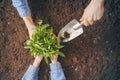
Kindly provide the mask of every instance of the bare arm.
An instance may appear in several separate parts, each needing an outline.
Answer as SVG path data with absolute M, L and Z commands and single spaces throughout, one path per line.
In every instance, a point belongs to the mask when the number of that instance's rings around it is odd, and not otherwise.
M 34 31 L 33 30 L 33 29 L 35 26 L 32 19 L 31 14 L 31 13 L 27 0 L 12 0 L 12 3 L 13 5 L 17 10 L 21 18 L 24 20 L 25 24 L 27 27 L 29 33 L 30 39 Z
M 32 38 L 32 35 L 34 32 L 33 28 L 35 27 L 34 23 L 32 19 L 31 15 L 23 17 L 23 19 L 27 27 L 29 33 L 29 37 Z

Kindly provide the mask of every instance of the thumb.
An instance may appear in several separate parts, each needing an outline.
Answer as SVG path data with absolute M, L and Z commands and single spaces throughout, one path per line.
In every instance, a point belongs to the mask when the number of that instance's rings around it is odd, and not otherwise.
M 84 19 L 84 18 L 83 15 L 80 19 L 81 23 Z

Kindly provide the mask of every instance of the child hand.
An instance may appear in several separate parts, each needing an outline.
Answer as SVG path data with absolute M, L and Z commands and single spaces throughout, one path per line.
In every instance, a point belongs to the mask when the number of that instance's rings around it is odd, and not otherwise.
M 36 56 L 33 64 L 34 67 L 38 68 L 43 58 L 43 56 Z

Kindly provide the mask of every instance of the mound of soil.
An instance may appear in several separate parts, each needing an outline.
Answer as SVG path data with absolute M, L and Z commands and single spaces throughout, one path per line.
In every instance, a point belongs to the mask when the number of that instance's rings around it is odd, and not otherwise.
M 105 13 L 102 19 L 98 21 L 93 25 L 90 27 L 84 27 L 84 34 L 69 42 L 64 44 L 62 44 L 66 46 L 61 50 L 65 53 L 66 57 L 67 58 L 61 58 L 60 56 L 59 60 L 61 63 L 66 76 L 67 80 L 120 80 L 120 0 L 106 0 L 105 5 Z M 0 80 L 20 80 L 30 64 L 32 63 L 34 59 L 30 54 L 29 50 L 24 49 L 24 45 L 25 41 L 29 38 L 27 29 L 23 21 L 19 16 L 16 10 L 11 4 L 11 0 L 0 0 Z M 32 12 L 33 19 L 36 24 L 39 19 L 43 19 L 45 23 L 49 23 L 54 29 L 55 34 L 58 34 L 59 30 L 66 24 L 74 18 L 78 20 L 82 15 L 85 8 L 89 3 L 91 1 L 87 0 L 29 0 L 29 4 Z M 49 65 L 45 64 L 44 60 L 40 66 L 39 76 L 39 80 L 50 80 L 49 71 Z

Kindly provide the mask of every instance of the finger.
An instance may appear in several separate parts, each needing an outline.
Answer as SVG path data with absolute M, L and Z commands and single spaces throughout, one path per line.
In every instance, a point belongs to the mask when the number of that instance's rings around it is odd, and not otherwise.
M 88 22 L 90 23 L 89 24 L 91 25 L 95 22 L 92 20 Z
M 53 56 L 57 58 L 58 58 L 58 54 L 57 54 L 55 55 Z
M 86 20 L 84 20 L 84 24 L 85 26 L 89 26 L 89 22 Z
M 84 13 L 83 14 L 80 20 L 82 22 L 84 19 L 85 18 Z
M 33 36 L 29 35 L 29 38 L 32 39 L 32 37 Z
M 84 20 L 83 16 L 80 20 L 82 22 Z
M 54 59 L 50 61 L 53 63 L 56 63 L 58 60 L 58 54 L 56 54 L 55 56 L 54 54 Z
M 102 17 L 98 12 L 96 20 L 100 20 L 101 16 Z
M 34 58 L 36 58 L 36 55 L 34 55 Z
M 96 15 L 96 18 L 98 21 L 101 17 L 101 11 L 99 11 Z
M 43 56 L 37 56 L 35 57 L 36 61 L 37 61 L 41 62 L 43 58 Z
M 93 19 L 94 22 L 97 21 L 97 15 L 95 15 L 94 14 Z
M 98 15 L 97 14 L 96 21 L 100 19 L 101 17 Z
M 57 54 L 55 55 L 54 56 L 54 60 L 56 60 L 56 62 L 58 58 L 58 54 Z
M 93 17 L 90 17 L 88 20 L 88 21 L 91 26 L 94 22 Z

